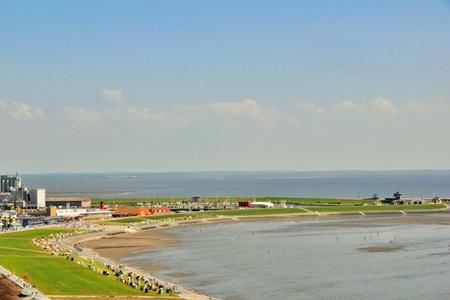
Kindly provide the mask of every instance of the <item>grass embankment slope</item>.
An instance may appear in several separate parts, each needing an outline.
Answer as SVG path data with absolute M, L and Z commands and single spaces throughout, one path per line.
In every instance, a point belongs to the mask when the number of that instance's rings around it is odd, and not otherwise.
M 437 205 L 434 204 L 430 205 L 389 205 L 377 206 L 373 205 L 361 206 L 362 205 L 354 206 L 345 205 L 337 206 L 309 206 L 302 208 L 262 208 L 240 209 L 215 210 L 202 212 L 184 213 L 139 217 L 132 217 L 118 218 L 102 222 L 106 224 L 123 224 L 136 223 L 146 221 L 172 221 L 188 219 L 196 219 L 220 216 L 236 217 L 255 216 L 283 215 L 290 214 L 298 214 L 314 212 L 334 213 L 359 212 L 380 212 L 393 211 L 430 210 L 445 208 L 445 205 Z
M 323 212 L 374 212 L 399 211 L 401 210 L 406 211 L 432 210 L 445 208 L 446 206 L 442 204 L 426 204 L 422 205 L 384 205 L 376 206 L 378 205 L 368 206 L 324 206 L 304 207 L 307 209 L 312 211 Z
M 260 208 L 255 208 L 253 209 L 237 209 L 217 210 L 213 210 L 201 212 L 183 213 L 179 213 L 163 215 L 159 215 L 140 217 L 129 217 L 113 219 L 105 221 L 102 221 L 102 223 L 111 224 L 120 224 L 135 223 L 145 221 L 145 220 L 162 221 L 180 220 L 187 219 L 196 219 L 220 216 L 227 216 L 231 217 L 236 216 L 262 216 L 282 214 L 286 214 L 307 213 L 305 210 L 297 208 L 274 208 L 268 209 Z
M 116 280 L 112 275 L 106 276 L 93 272 L 61 256 L 54 256 L 42 249 L 32 243 L 33 238 L 45 236 L 65 231 L 63 229 L 49 228 L 10 233 L 0 234 L 0 264 L 23 279 L 25 276 L 27 281 L 38 288 L 43 293 L 49 295 L 95 295 L 108 296 L 119 295 L 130 296 L 145 295 L 140 291 L 132 288 Z
M 233 202 L 246 201 L 250 200 L 255 201 L 268 201 L 276 203 L 286 202 L 286 203 L 311 205 L 316 204 L 342 205 L 369 204 L 373 202 L 373 200 L 367 199 L 334 198 L 319 198 L 297 197 L 223 197 L 202 197 L 202 202 L 212 203 Z M 132 206 L 139 205 L 143 203 L 174 203 L 193 200 L 189 197 L 142 197 L 140 198 L 136 197 L 134 198 L 93 198 L 92 203 L 97 205 L 101 201 L 110 204 L 122 206 Z

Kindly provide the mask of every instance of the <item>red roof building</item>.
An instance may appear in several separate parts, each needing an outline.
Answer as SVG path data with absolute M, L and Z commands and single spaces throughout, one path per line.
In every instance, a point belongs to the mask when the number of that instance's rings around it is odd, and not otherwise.
M 112 216 L 115 217 L 119 217 L 138 216 L 146 216 L 151 215 L 150 211 L 148 209 L 144 208 L 130 208 L 123 207 L 125 208 L 118 208 L 112 212 Z
M 112 216 L 115 217 L 119 217 L 140 216 L 147 216 L 157 214 L 166 214 L 171 212 L 170 208 L 163 206 L 159 207 L 146 208 L 138 207 L 126 207 L 118 208 L 112 212 Z
M 163 214 L 170 213 L 171 211 L 171 209 L 167 207 L 163 206 L 161 207 L 154 207 L 150 208 L 150 213 L 153 214 Z

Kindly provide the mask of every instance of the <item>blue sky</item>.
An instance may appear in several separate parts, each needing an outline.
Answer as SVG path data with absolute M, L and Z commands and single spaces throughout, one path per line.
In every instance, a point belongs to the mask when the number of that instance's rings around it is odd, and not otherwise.
M 339 169 L 397 169 L 450 168 L 450 142 L 447 137 L 450 127 L 445 120 L 450 112 L 450 5 L 448 1 L 8 1 L 0 0 L 0 127 L 11 134 L 6 147 L 0 147 L 0 155 L 10 157 L 1 167 L 7 172 L 94 171 L 256 170 L 279 169 L 308 170 Z

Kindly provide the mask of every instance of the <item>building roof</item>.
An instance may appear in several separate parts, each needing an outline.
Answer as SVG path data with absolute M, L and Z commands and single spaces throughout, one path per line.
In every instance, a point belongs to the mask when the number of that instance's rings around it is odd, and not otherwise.
M 118 216 L 124 215 L 135 216 L 142 216 L 151 215 L 151 212 L 147 209 L 138 207 L 136 208 L 128 207 L 124 207 L 122 208 L 118 208 L 115 210 L 114 210 L 112 214 Z

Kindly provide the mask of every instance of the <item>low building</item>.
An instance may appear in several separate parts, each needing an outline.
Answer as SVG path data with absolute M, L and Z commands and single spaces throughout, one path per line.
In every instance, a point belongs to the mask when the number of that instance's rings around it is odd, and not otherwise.
M 270 208 L 274 207 L 274 204 L 270 202 L 252 202 L 250 205 L 251 208 Z
M 253 202 L 249 201 L 239 201 L 238 203 L 238 207 L 243 208 L 251 207 L 251 203 Z
M 107 210 L 101 210 L 97 208 L 64 208 L 50 207 L 48 210 L 48 215 L 51 217 L 77 218 L 82 217 L 110 217 L 112 216 L 111 211 Z
M 72 208 L 87 208 L 91 207 L 92 203 L 91 199 L 87 198 L 75 197 L 48 197 L 46 200 L 46 206 L 49 207 L 53 206 L 57 207 Z
M 24 217 L 26 218 L 21 218 L 21 223 L 23 227 L 36 226 L 42 225 L 45 224 L 45 219 L 41 217 Z
M 401 199 L 402 194 L 398 191 L 394 193 L 393 197 L 387 197 L 381 200 L 382 203 L 389 204 L 394 204 L 402 200 Z
M 171 213 L 171 209 L 169 207 L 163 206 L 159 206 L 157 207 L 153 207 L 149 209 L 151 215 L 160 214 L 164 214 Z
M 115 217 L 119 217 L 138 216 L 146 216 L 151 215 L 151 214 L 150 210 L 145 208 L 139 207 L 136 208 L 132 207 L 124 207 L 122 208 L 118 208 L 112 212 L 112 216 Z
M 137 207 L 124 207 L 115 209 L 112 213 L 113 218 L 114 217 L 118 217 L 143 216 L 148 216 L 158 214 L 164 214 L 171 213 L 171 209 L 167 207 L 163 206 L 156 206 L 154 207 L 149 208 Z
M 419 197 L 402 197 L 401 193 L 397 191 L 398 192 L 394 193 L 393 197 L 387 197 L 378 201 L 382 202 L 381 203 L 385 204 L 406 205 L 428 204 L 441 204 L 444 202 L 438 197 L 429 198 Z

